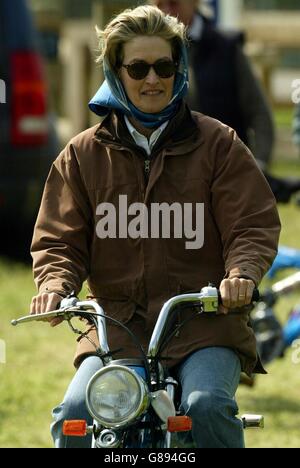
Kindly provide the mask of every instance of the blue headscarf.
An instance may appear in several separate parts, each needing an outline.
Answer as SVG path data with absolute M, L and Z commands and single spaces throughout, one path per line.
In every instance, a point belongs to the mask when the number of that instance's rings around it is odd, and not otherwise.
M 154 128 L 159 126 L 173 117 L 177 111 L 178 105 L 187 93 L 189 84 L 188 79 L 188 59 L 186 47 L 182 43 L 180 63 L 176 74 L 172 99 L 166 108 L 159 113 L 153 114 L 145 113 L 137 109 L 128 98 L 122 83 L 116 74 L 111 69 L 107 61 L 104 59 L 103 67 L 105 80 L 101 87 L 93 98 L 89 103 L 89 108 L 97 115 L 103 117 L 107 115 L 112 110 L 119 110 L 129 117 L 133 117 L 142 124 L 145 128 Z

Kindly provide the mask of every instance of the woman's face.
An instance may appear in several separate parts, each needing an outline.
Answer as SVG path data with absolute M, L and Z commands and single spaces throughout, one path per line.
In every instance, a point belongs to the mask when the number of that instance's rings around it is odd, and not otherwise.
M 162 78 L 158 76 L 153 67 L 151 67 L 148 74 L 144 79 L 136 80 L 130 77 L 126 68 L 121 66 L 120 77 L 128 97 L 134 106 L 144 113 L 158 113 L 168 106 L 173 94 L 175 75 L 169 78 Z M 172 53 L 171 44 L 167 41 L 159 37 L 145 36 L 139 36 L 124 44 L 123 53 L 124 57 L 122 65 L 129 65 L 133 63 L 142 61 L 152 65 L 157 61 L 162 59 L 173 60 Z

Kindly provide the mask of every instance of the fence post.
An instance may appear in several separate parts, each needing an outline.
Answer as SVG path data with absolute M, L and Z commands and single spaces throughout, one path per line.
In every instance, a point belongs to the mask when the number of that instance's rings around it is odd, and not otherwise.
M 237 29 L 239 30 L 241 26 L 241 21 L 243 9 L 243 0 L 218 0 L 217 4 L 218 20 L 218 25 L 224 29 L 228 29 L 232 30 Z

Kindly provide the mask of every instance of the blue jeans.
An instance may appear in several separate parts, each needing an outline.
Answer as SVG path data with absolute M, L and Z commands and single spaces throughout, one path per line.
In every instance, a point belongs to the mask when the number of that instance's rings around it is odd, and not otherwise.
M 239 383 L 241 368 L 239 358 L 232 350 L 225 348 L 212 348 L 201 349 L 188 357 L 178 368 L 175 376 L 179 381 L 182 387 L 181 411 L 192 418 L 193 422 L 192 436 L 195 448 L 244 448 L 244 438 L 242 424 L 236 417 L 238 409 L 235 399 L 235 394 Z M 89 448 L 91 444 L 91 436 L 80 438 L 65 437 L 62 433 L 62 425 L 64 420 L 77 419 L 85 419 L 92 425 L 92 419 L 87 411 L 85 403 L 85 392 L 88 382 L 94 373 L 101 368 L 101 360 L 96 357 L 88 357 L 81 365 L 69 387 L 62 404 L 53 410 L 54 421 L 51 427 L 52 434 L 56 448 Z

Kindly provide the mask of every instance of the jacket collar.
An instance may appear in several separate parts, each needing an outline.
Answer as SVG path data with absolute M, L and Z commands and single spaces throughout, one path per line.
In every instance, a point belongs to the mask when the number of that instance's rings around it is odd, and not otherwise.
M 203 135 L 200 133 L 194 118 L 186 103 L 182 102 L 176 115 L 169 123 L 167 127 L 158 140 L 153 149 L 153 156 L 163 150 L 169 155 L 183 155 L 187 153 L 187 149 L 190 151 L 200 146 L 203 141 Z M 120 113 L 112 111 L 106 118 L 104 118 L 96 130 L 94 138 L 98 141 L 112 148 L 116 148 L 120 150 L 129 149 L 136 151 L 137 147 L 128 130 L 123 117 Z

